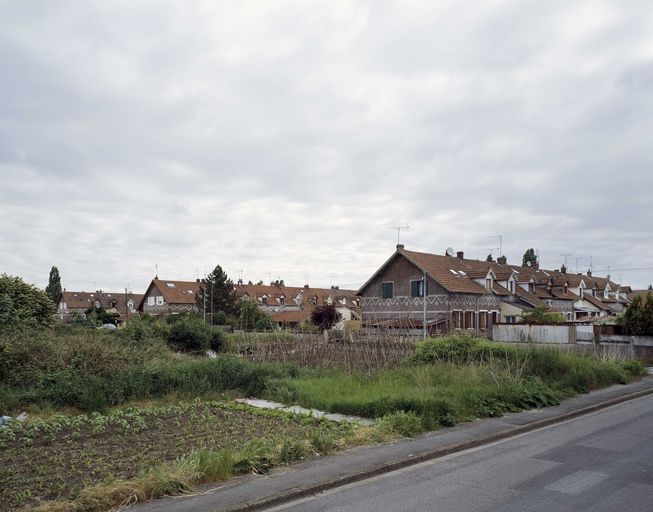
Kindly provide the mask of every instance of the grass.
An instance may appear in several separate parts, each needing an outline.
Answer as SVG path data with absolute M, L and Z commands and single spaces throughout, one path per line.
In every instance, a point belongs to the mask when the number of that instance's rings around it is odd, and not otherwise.
M 366 372 L 301 368 L 291 364 L 256 364 L 232 355 L 211 359 L 176 352 L 165 342 L 166 326 L 144 319 L 117 333 L 61 327 L 55 330 L 21 329 L 0 333 L 0 414 L 14 414 L 26 409 L 37 419 L 0 430 L 0 449 L 4 455 L 0 471 L 0 511 L 28 505 L 42 511 L 99 511 L 164 495 L 184 493 L 201 483 L 226 479 L 243 472 L 265 472 L 269 467 L 356 444 L 366 444 L 406 436 L 480 417 L 500 416 L 507 411 L 557 404 L 564 397 L 615 383 L 624 383 L 643 374 L 643 365 L 634 361 L 604 361 L 551 349 L 538 350 L 490 343 L 468 337 L 428 340 L 418 345 L 414 355 L 395 368 Z M 273 411 L 261 411 L 219 401 L 237 395 L 257 396 L 313 408 L 380 419 L 374 428 L 343 426 Z
M 266 389 L 267 397 L 274 400 L 335 412 L 377 418 L 401 412 L 414 414 L 421 420 L 423 429 L 430 429 L 480 417 L 499 416 L 506 412 L 526 408 L 554 405 L 567 396 L 615 383 L 624 383 L 643 374 L 643 367 L 639 363 L 631 361 L 606 362 L 552 349 L 527 349 L 485 342 L 469 338 L 446 338 L 435 340 L 428 340 L 419 346 L 415 356 L 405 365 L 399 368 L 382 370 L 369 374 L 347 374 L 336 371 L 302 371 L 299 377 L 271 380 Z

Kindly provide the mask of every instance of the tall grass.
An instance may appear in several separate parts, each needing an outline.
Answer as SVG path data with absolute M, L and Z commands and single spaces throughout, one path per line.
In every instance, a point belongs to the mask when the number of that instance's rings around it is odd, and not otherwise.
M 642 366 L 635 362 L 607 362 L 551 349 L 533 350 L 485 342 L 477 339 L 453 337 L 426 341 L 419 345 L 415 356 L 401 368 L 380 370 L 369 375 L 338 372 L 303 371 L 299 378 L 271 380 L 266 390 L 268 398 L 334 412 L 377 418 L 400 412 L 412 413 L 421 418 L 423 428 L 428 429 L 438 425 L 450 425 L 456 422 L 476 417 L 500 415 L 507 411 L 558 404 L 563 397 L 614 383 L 624 383 L 643 372 Z
M 237 390 L 246 395 L 255 396 L 261 394 L 270 378 L 296 375 L 296 368 L 287 364 L 267 365 L 251 363 L 244 359 L 235 357 L 224 357 L 209 359 L 174 353 L 161 338 L 144 338 L 136 340 L 100 331 L 71 328 L 55 330 L 19 330 L 0 334 L 0 414 L 7 414 L 26 408 L 74 407 L 86 411 L 96 411 L 128 401 L 157 398 L 173 393 L 197 397 L 230 390 Z

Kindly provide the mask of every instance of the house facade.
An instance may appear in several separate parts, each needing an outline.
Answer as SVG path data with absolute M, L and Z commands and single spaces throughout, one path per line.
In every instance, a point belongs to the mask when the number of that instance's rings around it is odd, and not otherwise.
M 427 329 L 430 334 L 441 334 L 455 331 L 472 330 L 478 333 L 489 331 L 493 322 L 499 321 L 501 300 L 494 291 L 495 279 L 490 271 L 481 273 L 482 277 L 472 278 L 467 273 L 470 269 L 461 252 L 456 256 L 443 256 L 406 250 L 400 243 L 396 251 L 358 291 L 361 301 L 363 327 L 382 329 Z
M 101 290 L 93 292 L 82 292 L 68 291 L 64 289 L 60 294 L 57 304 L 57 310 L 56 314 L 59 321 L 63 323 L 67 323 L 71 321 L 75 313 L 83 315 L 90 309 L 103 309 L 108 313 L 113 314 L 118 324 L 126 322 L 130 318 L 138 313 L 137 307 L 144 295 L 130 292 L 105 292 Z
M 565 268 L 551 271 L 534 266 L 517 266 L 488 261 L 465 259 L 463 253 L 439 255 L 405 250 L 404 245 L 398 245 L 396 251 L 360 289 L 363 327 L 375 328 L 423 329 L 425 323 L 429 333 L 436 334 L 467 330 L 482 334 L 490 330 L 492 322 L 516 323 L 525 313 L 539 307 L 560 314 L 566 322 L 586 321 L 613 315 L 623 310 L 629 301 L 624 289 L 609 279 L 577 274 L 568 275 Z
M 137 309 L 141 313 L 157 316 L 178 314 L 183 313 L 195 313 L 199 312 L 196 299 L 197 294 L 200 290 L 201 284 L 199 280 L 193 281 L 184 281 L 160 279 L 156 275 L 148 287 L 139 304 Z
M 279 327 L 293 327 L 310 319 L 312 312 L 316 306 L 333 305 L 341 316 L 341 323 L 335 327 L 342 328 L 346 322 L 353 320 L 360 320 L 360 304 L 355 290 L 342 290 L 337 287 L 325 288 L 312 288 L 307 285 L 300 287 L 286 286 L 283 281 L 276 281 L 266 285 L 244 284 L 240 282 L 234 287 L 240 300 L 254 300 L 260 309 L 270 316 Z

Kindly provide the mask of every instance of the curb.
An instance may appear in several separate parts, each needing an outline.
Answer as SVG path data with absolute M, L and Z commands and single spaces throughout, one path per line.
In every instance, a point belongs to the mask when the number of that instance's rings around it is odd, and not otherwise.
M 348 474 L 302 487 L 290 489 L 256 501 L 246 502 L 224 509 L 223 512 L 242 512 L 255 511 L 307 497 L 339 487 L 436 459 L 458 452 L 481 446 L 553 425 L 625 402 L 653 394 L 653 387 L 610 399 L 553 417 L 534 421 L 528 424 L 514 427 L 489 435 L 424 452 L 414 456 L 381 464 L 366 470 Z

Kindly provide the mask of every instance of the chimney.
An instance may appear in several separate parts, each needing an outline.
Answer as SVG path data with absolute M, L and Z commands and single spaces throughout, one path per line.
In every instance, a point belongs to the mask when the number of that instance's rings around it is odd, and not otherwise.
M 396 250 L 398 251 L 402 251 L 404 248 L 404 244 L 397 244 L 396 246 Z
M 280 280 L 279 285 L 281 287 L 285 287 L 285 285 L 284 280 Z
M 199 278 L 197 278 L 196 281 L 198 283 L 200 283 L 201 282 Z
M 562 265 L 560 271 L 562 274 L 566 274 L 566 272 L 567 270 L 565 265 Z
M 587 274 L 588 277 L 592 277 L 592 274 L 591 269 L 588 269 Z
M 462 251 L 457 251 L 457 255 L 458 259 L 463 260 L 464 258 L 464 252 Z
M 238 284 L 240 286 L 244 285 L 243 284 L 243 280 L 242 279 L 238 279 L 237 285 Z
M 304 285 L 304 289 L 309 289 L 309 284 L 308 283 Z

